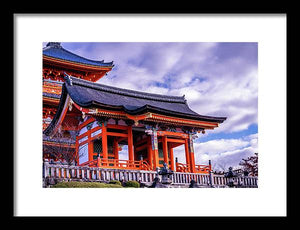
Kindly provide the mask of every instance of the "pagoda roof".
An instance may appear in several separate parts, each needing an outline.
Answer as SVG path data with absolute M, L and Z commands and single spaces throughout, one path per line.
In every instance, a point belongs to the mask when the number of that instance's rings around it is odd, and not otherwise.
M 96 83 L 69 76 L 63 86 L 75 103 L 84 108 L 97 108 L 117 110 L 121 110 L 129 114 L 134 115 L 141 114 L 147 112 L 156 112 L 174 116 L 189 118 L 206 121 L 217 122 L 222 122 L 227 118 L 221 117 L 204 116 L 197 113 L 190 109 L 184 96 L 174 96 L 155 94 L 119 88 Z
M 67 50 L 63 48 L 59 42 L 49 42 L 43 49 L 43 55 L 47 56 L 52 58 L 59 59 L 66 61 L 73 62 L 85 65 L 99 67 L 113 67 L 113 61 L 111 62 L 104 62 L 104 60 L 100 61 L 92 60 L 82 57 Z

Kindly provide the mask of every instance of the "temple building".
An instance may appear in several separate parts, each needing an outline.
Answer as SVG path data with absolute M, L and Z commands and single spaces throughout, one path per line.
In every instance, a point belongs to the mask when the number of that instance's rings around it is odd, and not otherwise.
M 61 93 L 65 73 L 70 74 L 75 77 L 93 82 L 97 81 L 104 76 L 114 67 L 113 62 L 109 62 L 90 60 L 73 53 L 63 48 L 60 42 L 49 42 L 43 49 L 43 131 L 50 124 L 57 110 Z M 44 135 L 43 138 L 43 157 L 52 158 L 56 158 L 60 151 L 75 152 L 75 143 L 69 139 L 70 133 L 66 131 L 60 138 L 49 138 Z
M 211 170 L 208 165 L 196 165 L 193 144 L 193 140 L 197 137 L 197 133 L 203 133 L 208 129 L 215 129 L 227 118 L 201 115 L 190 109 L 184 96 L 177 96 L 161 95 L 118 88 L 92 82 L 103 76 L 112 67 L 112 63 L 106 64 L 99 62 L 97 69 L 105 68 L 98 76 L 93 72 L 85 72 L 81 69 L 73 68 L 78 75 L 73 76 L 73 71 L 57 74 L 62 81 L 59 102 L 55 115 L 44 131 L 44 140 L 60 139 L 62 134 L 69 137 L 73 144 L 75 165 L 105 168 L 147 170 L 154 170 L 166 163 L 171 170 L 180 172 L 207 173 Z M 174 159 L 173 149 L 182 145 L 184 146 L 185 164 Z M 128 160 L 121 160 L 118 153 L 125 145 L 128 149 Z M 80 59 L 78 56 L 74 65 L 78 68 Z M 44 53 L 46 60 L 49 53 L 55 52 Z M 48 157 L 44 151 L 44 159 Z M 49 49 L 62 49 L 53 47 Z M 79 75 L 76 71 L 82 71 Z

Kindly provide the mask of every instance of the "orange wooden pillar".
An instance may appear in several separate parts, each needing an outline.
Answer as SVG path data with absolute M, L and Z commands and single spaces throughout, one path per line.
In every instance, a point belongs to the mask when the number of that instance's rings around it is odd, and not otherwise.
M 195 171 L 195 163 L 194 154 L 195 153 L 191 152 L 191 172 L 194 173 Z
M 170 162 L 171 160 L 170 168 L 173 172 L 174 170 L 174 158 L 173 149 L 171 146 L 169 150 L 170 152 Z
M 158 150 L 158 146 L 157 131 L 155 130 L 153 130 L 153 134 L 151 136 L 152 153 L 153 159 L 153 170 L 156 170 L 157 167 L 159 167 L 159 159 Z
M 185 139 L 185 151 L 186 163 L 189 167 L 190 169 L 190 156 L 189 152 L 188 139 Z
M 147 151 L 148 161 L 151 168 L 153 169 L 153 155 L 151 143 L 151 137 L 149 137 L 147 143 Z
M 191 133 L 189 136 L 189 146 L 190 158 L 191 172 L 194 173 L 195 171 L 195 161 L 194 154 L 193 141 Z
M 93 142 L 91 140 L 91 132 L 90 128 L 87 132 L 88 142 L 88 157 L 89 161 L 92 161 L 93 159 Z
M 130 161 L 134 161 L 134 157 L 133 142 L 133 137 L 132 130 L 132 126 L 128 126 L 128 157 Z
M 102 149 L 103 159 L 105 159 L 105 162 L 108 158 L 108 154 L 107 139 L 107 126 L 106 128 L 105 123 L 102 123 Z M 107 164 L 102 164 L 105 165 Z
M 118 140 L 115 138 L 114 137 L 113 144 L 114 158 L 117 159 L 119 159 L 119 149 Z
M 162 137 L 162 141 L 163 155 L 164 161 L 167 165 L 168 166 L 169 166 L 168 151 L 167 137 L 165 136 Z
M 79 165 L 79 147 L 78 136 L 76 136 L 75 151 L 75 155 L 76 165 Z

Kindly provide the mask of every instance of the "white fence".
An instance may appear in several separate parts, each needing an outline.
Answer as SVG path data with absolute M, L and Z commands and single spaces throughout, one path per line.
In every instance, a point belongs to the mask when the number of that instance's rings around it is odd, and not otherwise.
M 81 166 L 70 166 L 66 165 L 50 164 L 46 161 L 43 167 L 43 177 L 45 185 L 46 186 L 48 180 L 67 181 L 90 181 L 107 182 L 111 180 L 123 180 L 127 181 L 132 180 L 140 181 L 147 184 L 152 183 L 154 179 L 157 175 L 157 171 L 134 170 L 116 169 Z M 227 187 L 229 180 L 222 175 L 206 174 L 192 173 L 174 172 L 172 179 L 172 184 L 177 185 L 186 185 L 190 184 L 193 179 L 199 187 Z M 257 187 L 257 177 L 249 177 L 242 176 L 234 178 L 233 184 L 237 187 Z

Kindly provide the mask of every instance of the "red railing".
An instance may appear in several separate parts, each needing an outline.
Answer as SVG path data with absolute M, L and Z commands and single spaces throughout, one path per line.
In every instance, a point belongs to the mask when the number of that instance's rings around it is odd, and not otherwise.
M 190 172 L 190 165 L 189 164 L 185 164 L 176 162 L 176 172 Z
M 211 166 L 209 165 L 195 165 L 195 173 L 201 173 L 208 174 L 211 170 Z M 189 164 L 178 163 L 177 161 L 176 166 L 176 172 L 191 172 L 191 168 Z
M 195 173 L 209 173 L 211 170 L 211 165 L 195 165 Z
M 150 171 L 152 170 L 150 166 L 147 161 L 143 160 L 137 161 L 128 160 L 112 159 L 105 159 L 101 158 L 103 159 L 98 159 L 91 161 L 86 162 L 80 165 L 81 166 L 97 167 L 104 168 L 126 169 L 139 170 L 145 170 Z

